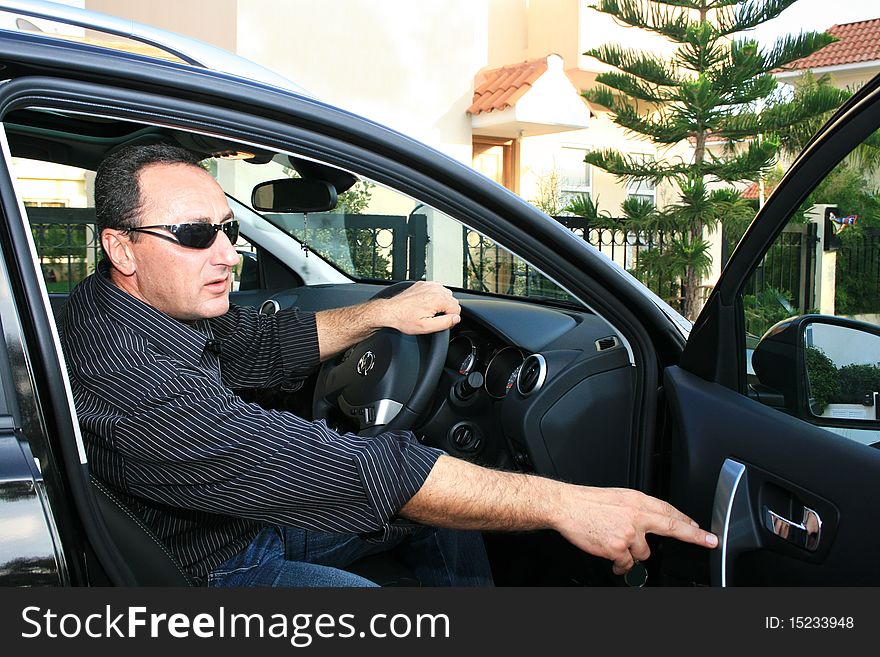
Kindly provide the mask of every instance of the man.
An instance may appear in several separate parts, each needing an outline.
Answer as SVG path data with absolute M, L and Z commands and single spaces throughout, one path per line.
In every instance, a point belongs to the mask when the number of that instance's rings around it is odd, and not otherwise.
M 670 505 L 636 491 L 576 486 L 530 475 L 491 471 L 420 445 L 408 431 L 387 432 L 371 439 L 333 433 L 323 422 L 310 423 L 290 413 L 264 410 L 237 397 L 230 388 L 268 386 L 303 378 L 322 359 L 345 349 L 385 326 L 416 335 L 450 328 L 460 320 L 460 307 L 447 288 L 420 281 L 396 297 L 314 314 L 289 310 L 266 317 L 228 303 L 238 229 L 221 187 L 185 151 L 167 146 L 126 147 L 106 158 L 94 181 L 97 223 L 105 256 L 97 273 L 81 283 L 70 297 L 60 327 L 76 404 L 93 473 L 121 493 L 198 582 L 219 585 L 369 585 L 341 569 L 368 551 L 405 543 L 417 575 L 427 584 L 491 584 L 485 553 L 476 533 L 444 530 L 555 530 L 583 551 L 610 559 L 619 575 L 650 555 L 645 536 L 651 532 L 713 548 L 718 541 Z

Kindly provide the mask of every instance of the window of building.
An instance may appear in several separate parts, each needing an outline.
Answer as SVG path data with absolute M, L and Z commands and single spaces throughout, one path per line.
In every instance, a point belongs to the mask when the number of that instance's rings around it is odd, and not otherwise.
M 634 197 L 656 204 L 656 188 L 654 183 L 650 181 L 630 181 L 627 185 L 627 197 Z M 637 153 L 631 155 L 637 160 L 643 162 L 651 162 L 655 160 L 654 154 Z
M 585 146 L 564 146 L 557 156 L 556 166 L 559 172 L 561 197 L 563 205 L 573 198 L 581 194 L 591 195 L 591 166 L 583 160 L 590 149 Z

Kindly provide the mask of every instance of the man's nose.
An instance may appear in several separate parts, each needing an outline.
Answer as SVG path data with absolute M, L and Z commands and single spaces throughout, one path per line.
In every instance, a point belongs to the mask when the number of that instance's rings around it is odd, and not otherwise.
M 214 243 L 211 248 L 214 250 L 217 264 L 221 264 L 230 267 L 237 265 L 241 257 L 226 235 L 221 231 L 217 236 Z

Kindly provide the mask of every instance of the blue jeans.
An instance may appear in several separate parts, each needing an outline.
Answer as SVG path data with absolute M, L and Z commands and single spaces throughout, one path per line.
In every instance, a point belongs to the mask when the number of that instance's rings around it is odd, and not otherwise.
M 216 568 L 208 575 L 208 586 L 223 587 L 372 587 L 378 584 L 343 569 L 363 557 L 386 551 L 411 570 L 422 586 L 493 586 L 492 575 L 480 533 L 447 530 L 421 526 L 414 527 L 406 537 L 384 542 L 365 540 L 356 535 L 313 531 L 295 528 L 271 526 L 261 531 L 247 548 Z

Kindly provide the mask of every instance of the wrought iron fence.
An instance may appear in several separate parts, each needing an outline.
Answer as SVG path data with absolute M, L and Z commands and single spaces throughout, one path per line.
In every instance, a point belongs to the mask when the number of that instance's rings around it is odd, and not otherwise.
M 530 297 L 542 297 L 554 299 L 570 299 L 569 295 L 557 285 L 523 261 L 480 234 L 463 226 L 462 231 L 462 288 L 470 290 Z
M 428 237 L 426 215 L 414 214 L 407 216 L 375 215 L 322 215 L 308 227 L 303 226 L 301 215 L 290 218 L 290 233 L 327 255 L 357 277 L 393 280 L 417 280 L 425 277 Z M 69 293 L 77 282 L 93 271 L 101 252 L 94 230 L 94 208 L 29 208 L 28 215 L 49 293 Z M 462 288 L 511 295 L 566 299 L 569 295 L 537 270 L 476 232 L 462 227 Z M 747 295 L 758 297 L 767 290 L 781 291 L 770 303 L 808 311 L 814 303 L 816 225 L 788 226 L 752 277 Z M 651 269 L 652 256 L 665 253 L 671 240 L 664 234 L 592 226 L 582 217 L 555 217 L 562 225 L 634 274 L 667 301 L 676 306 L 681 290 L 680 281 Z M 868 230 L 864 241 L 840 252 L 839 268 L 847 278 L 862 281 L 865 291 L 855 312 L 875 312 L 880 303 L 880 257 L 880 230 Z M 330 250 L 343 248 L 347 255 L 343 257 Z M 241 249 L 253 248 L 246 244 Z
M 360 278 L 387 280 L 421 280 L 425 275 L 427 241 L 427 215 L 412 213 L 408 215 L 346 214 L 322 214 L 304 219 L 302 214 L 271 214 L 273 222 L 309 248 L 328 258 L 339 266 L 347 273 Z
M 589 220 L 581 217 L 559 216 L 553 218 L 578 236 L 629 270 L 637 268 L 640 254 L 646 250 L 658 248 L 662 250 L 666 247 L 665 237 L 662 233 L 650 234 L 643 231 L 630 231 L 620 228 L 596 227 L 590 225 Z
M 880 313 L 880 228 L 862 228 L 861 230 L 843 234 L 837 255 L 836 280 L 836 312 L 840 314 L 851 315 Z
M 300 215 L 275 215 L 274 222 L 315 251 L 330 258 L 347 272 L 358 277 L 391 280 L 418 280 L 425 277 L 427 246 L 427 217 L 421 213 L 407 216 L 377 215 L 317 215 L 306 223 Z M 49 208 L 29 207 L 28 211 L 31 227 L 49 293 L 68 294 L 77 283 L 94 270 L 102 254 L 95 230 L 94 208 Z M 462 228 L 462 288 L 513 295 L 565 299 L 569 296 L 553 282 L 521 260 L 474 231 Z M 636 268 L 645 250 L 665 248 L 663 237 L 588 226 L 586 220 L 578 217 L 558 217 L 558 221 L 627 269 Z M 236 246 L 241 250 L 254 250 L 247 243 Z
M 762 290 L 773 289 L 785 291 L 790 295 L 795 308 L 801 312 L 806 312 L 813 308 L 815 301 L 815 291 L 817 226 L 814 222 L 802 225 L 787 226 L 767 253 L 747 284 L 746 291 L 758 293 Z
M 747 330 L 751 333 L 760 336 L 773 324 L 790 316 L 814 311 L 816 302 L 817 254 L 817 223 L 787 225 L 746 282 L 743 292 L 743 301 Z M 724 230 L 722 245 L 722 267 L 726 265 L 734 246 L 742 238 L 742 234 Z
M 528 296 L 539 296 L 566 300 L 569 295 L 539 272 L 477 232 L 463 227 L 462 281 L 464 289 Z M 557 216 L 556 220 L 576 235 L 637 276 L 654 291 L 673 303 L 677 303 L 681 288 L 678 281 L 646 268 L 643 261 L 647 252 L 663 253 L 669 247 L 664 234 L 589 226 L 589 221 L 583 217 Z
M 678 277 L 670 274 L 668 265 L 664 262 L 664 258 L 668 253 L 671 241 L 670 236 L 663 231 L 631 230 L 623 227 L 623 219 L 617 219 L 622 227 L 591 226 L 589 220 L 582 217 L 560 216 L 554 218 L 564 226 L 632 273 L 660 297 L 675 307 L 679 307 L 682 297 L 682 287 Z
M 94 270 L 95 265 L 100 256 L 100 247 L 95 230 L 95 216 L 93 208 L 28 207 L 27 211 L 35 244 L 48 293 L 69 293 L 76 284 Z
M 358 277 L 389 280 L 419 280 L 425 277 L 427 238 L 427 219 L 425 214 L 395 215 L 317 215 L 306 224 L 301 215 L 275 215 L 276 223 L 311 249 L 328 257 L 348 273 Z M 95 231 L 95 208 L 41 207 L 27 207 L 27 213 L 48 292 L 52 294 L 69 294 L 75 285 L 93 271 L 101 255 L 101 247 Z M 241 237 L 235 248 L 241 252 L 255 252 L 255 248 Z

